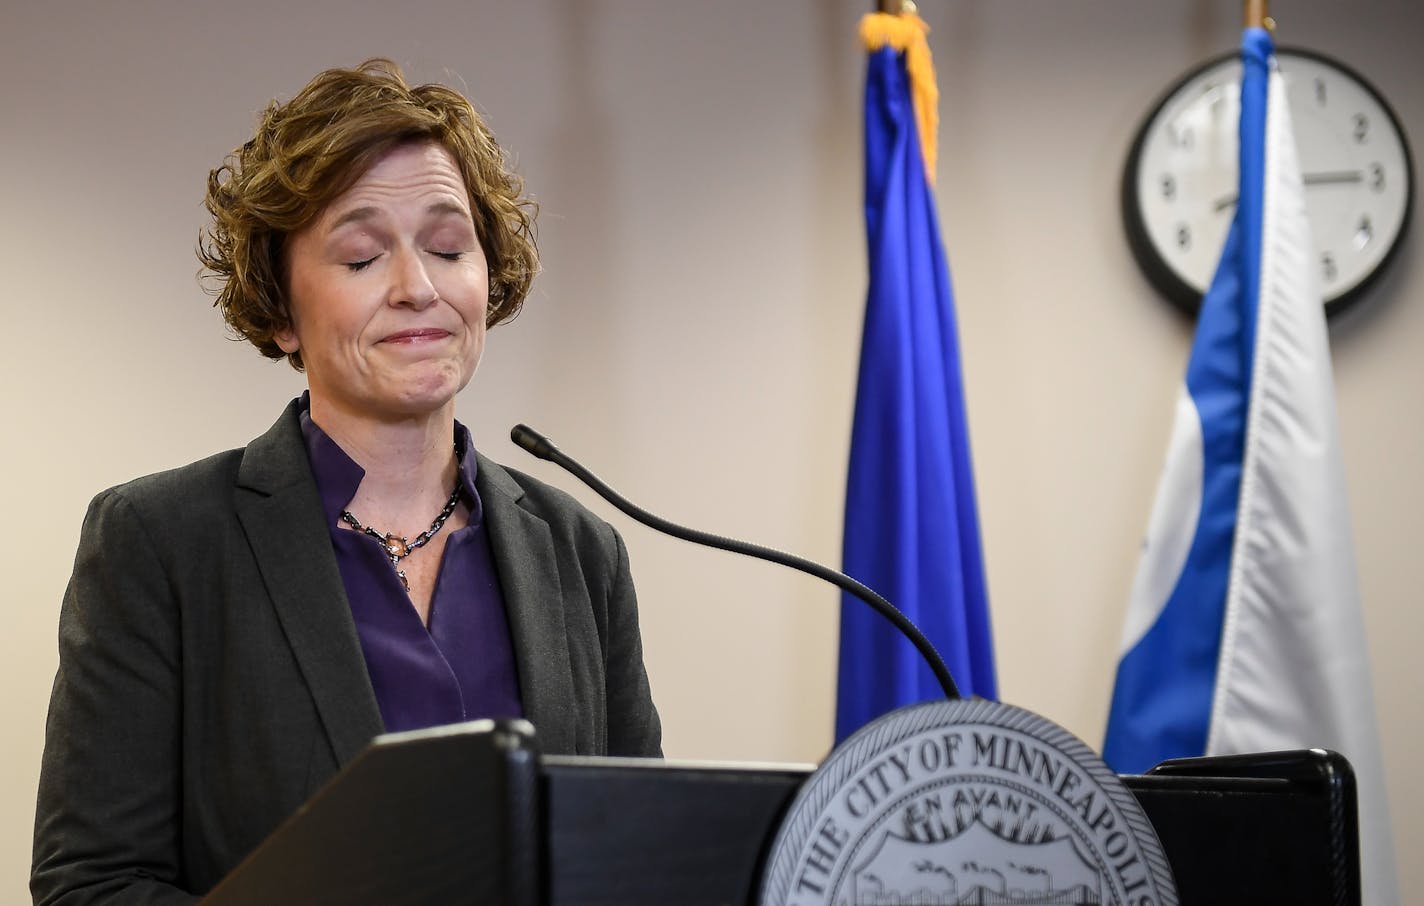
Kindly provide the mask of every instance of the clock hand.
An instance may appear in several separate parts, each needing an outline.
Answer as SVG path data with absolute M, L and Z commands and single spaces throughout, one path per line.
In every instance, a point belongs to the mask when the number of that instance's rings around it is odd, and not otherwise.
M 1319 173 L 1303 174 L 1302 181 L 1304 185 L 1355 183 L 1363 181 L 1363 172 L 1358 170 L 1352 171 L 1331 171 Z M 1234 206 L 1238 198 L 1237 194 L 1233 193 L 1216 200 L 1213 204 L 1213 212 L 1218 213 Z
M 1354 183 L 1363 181 L 1363 172 L 1359 170 L 1352 171 L 1340 171 L 1304 174 L 1302 178 L 1305 185 L 1342 183 Z

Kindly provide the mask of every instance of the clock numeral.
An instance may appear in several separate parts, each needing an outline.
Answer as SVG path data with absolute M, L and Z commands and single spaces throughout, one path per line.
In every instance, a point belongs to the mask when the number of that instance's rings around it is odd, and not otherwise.
M 1180 249 L 1184 251 L 1189 250 L 1191 246 L 1191 232 L 1189 226 L 1184 223 L 1178 226 L 1177 233 L 1177 243 Z
M 1367 138 L 1369 130 L 1369 122 L 1367 117 L 1362 114 L 1356 114 L 1352 117 L 1353 129 L 1353 135 L 1357 143 L 1364 144 Z
M 1202 94 L 1210 99 L 1209 108 L 1213 121 L 1219 120 L 1223 113 L 1225 106 L 1224 102 L 1225 96 L 1228 92 L 1222 91 L 1220 86 L 1215 82 L 1208 82 L 1203 86 Z
M 1321 257 L 1322 273 L 1323 279 L 1327 282 L 1332 282 L 1338 277 L 1338 268 L 1334 257 L 1331 252 L 1324 252 Z
M 1385 184 L 1385 171 L 1381 164 L 1377 163 L 1372 163 L 1369 168 L 1370 172 L 1370 185 L 1372 190 L 1376 192 L 1380 192 L 1384 190 Z
M 1370 242 L 1373 237 L 1373 231 L 1371 219 L 1367 214 L 1360 219 L 1354 239 L 1354 243 L 1357 249 L 1362 249 Z
M 1322 78 L 1316 78 L 1314 81 L 1315 97 L 1318 104 L 1324 107 L 1327 103 L 1327 95 L 1326 84 Z
M 1176 199 L 1176 182 L 1174 177 L 1170 174 L 1164 174 L 1161 178 L 1161 189 L 1164 199 L 1170 202 Z

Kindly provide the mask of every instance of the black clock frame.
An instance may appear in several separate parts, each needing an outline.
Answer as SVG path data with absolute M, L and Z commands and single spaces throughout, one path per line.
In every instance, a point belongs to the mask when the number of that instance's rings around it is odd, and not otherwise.
M 1155 101 L 1136 132 L 1124 166 L 1120 194 L 1121 215 L 1129 246 L 1137 263 L 1154 287 L 1193 320 L 1199 311 L 1203 294 L 1184 281 L 1156 250 L 1142 219 L 1137 186 L 1137 172 L 1149 128 L 1166 105 L 1183 86 L 1211 68 L 1240 57 L 1240 51 L 1232 51 L 1208 59 L 1177 78 Z M 1371 95 L 1385 113 L 1401 140 L 1409 192 L 1405 198 L 1405 209 L 1396 240 L 1373 270 L 1351 289 L 1324 303 L 1327 318 L 1333 318 L 1354 305 L 1394 260 L 1403 245 L 1413 218 L 1416 184 L 1412 153 L 1407 134 L 1394 109 L 1370 81 L 1353 68 L 1328 55 L 1305 48 L 1280 47 L 1275 54 L 1309 58 L 1339 70 L 1353 79 Z

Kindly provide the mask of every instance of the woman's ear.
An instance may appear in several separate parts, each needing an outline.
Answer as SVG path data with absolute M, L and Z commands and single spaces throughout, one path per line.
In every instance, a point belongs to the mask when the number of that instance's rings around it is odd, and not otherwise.
M 299 340 L 293 326 L 289 325 L 288 326 L 276 332 L 273 336 L 274 341 L 283 352 L 289 355 L 300 350 L 300 345 Z

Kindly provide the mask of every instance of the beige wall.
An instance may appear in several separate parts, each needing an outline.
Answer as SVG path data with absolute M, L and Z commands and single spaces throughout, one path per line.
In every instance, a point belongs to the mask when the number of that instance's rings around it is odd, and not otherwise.
M 56 615 L 86 500 L 106 485 L 246 442 L 302 387 L 296 375 L 229 341 L 193 278 L 202 181 L 271 96 L 290 96 L 317 69 L 385 53 L 418 77 L 466 84 L 540 197 L 546 269 L 523 316 L 493 335 L 483 367 L 459 405 L 482 450 L 571 488 L 504 439 L 516 420 L 541 428 L 631 496 L 678 519 L 837 562 L 842 488 L 865 281 L 860 216 L 859 98 L 862 58 L 853 35 L 864 2 L 445 1 L 376 5 L 331 2 L 153 3 L 7 3 L 0 15 L 0 308 L 4 335 L 0 585 L 6 631 L 0 639 L 0 903 L 22 900 L 43 718 L 54 665 Z M 943 90 L 939 200 L 958 301 L 1003 696 L 1100 743 L 1122 615 L 1190 338 L 1190 326 L 1154 295 L 1129 258 L 1117 215 L 1117 181 L 1129 138 L 1151 101 L 1181 70 L 1236 44 L 1239 3 L 1118 0 L 924 0 Z M 650 668 L 671 756 L 816 761 L 831 739 L 836 594 L 810 579 L 667 540 L 609 515 L 626 532 L 639 582 Z M 1413 660 L 1424 639 L 1416 590 L 1424 584 L 1424 427 L 1417 413 L 1424 379 L 1424 231 L 1415 228 L 1395 268 L 1333 335 L 1341 419 L 1404 890 L 1423 888 L 1420 762 L 1424 760 Z M 1277 2 L 1282 42 L 1313 47 L 1356 65 L 1390 97 L 1416 142 L 1424 142 L 1424 13 L 1412 2 Z

